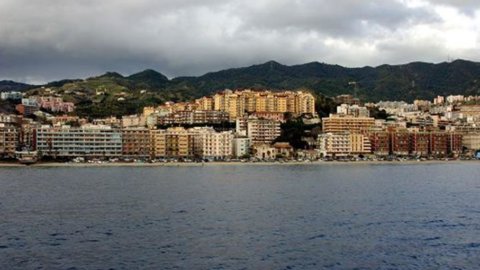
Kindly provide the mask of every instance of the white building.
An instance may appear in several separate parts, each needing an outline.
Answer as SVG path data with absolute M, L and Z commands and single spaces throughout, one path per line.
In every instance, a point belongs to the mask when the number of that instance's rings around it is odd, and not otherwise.
M 281 130 L 280 125 L 282 124 L 278 121 L 267 119 L 261 119 L 254 117 L 250 117 L 246 118 L 238 118 L 236 121 L 236 133 L 242 136 L 246 136 L 251 139 L 251 144 L 271 144 L 275 139 L 281 135 Z
M 194 134 L 194 150 L 195 156 L 198 156 L 202 158 L 215 159 L 221 159 L 230 158 L 232 155 L 232 146 L 233 134 L 231 131 L 217 132 L 212 128 L 194 128 L 189 130 Z
M 69 126 L 57 127 L 43 126 L 36 131 L 37 145 L 37 149 L 42 156 L 61 157 L 93 157 L 97 158 L 108 157 L 117 157 L 122 155 L 122 136 L 121 131 L 113 129 L 108 126 L 86 125 L 79 128 L 73 128 Z
M 365 107 L 360 106 L 356 105 L 342 104 L 339 106 L 337 106 L 337 114 L 350 115 L 356 117 L 369 117 L 369 110 Z
M 0 99 L 5 100 L 9 99 L 12 100 L 18 100 L 22 99 L 22 93 L 20 92 L 12 91 L 10 92 L 4 92 L 0 93 Z
M 248 155 L 250 153 L 251 139 L 247 137 L 235 137 L 237 138 L 233 138 L 232 145 L 232 152 L 233 156 L 238 158 L 241 157 Z
M 336 157 L 341 156 L 367 154 L 371 153 L 371 145 L 370 141 L 368 137 L 362 134 L 358 134 L 352 133 L 345 132 L 341 133 L 323 133 L 318 136 L 318 151 L 324 156 L 332 156 Z

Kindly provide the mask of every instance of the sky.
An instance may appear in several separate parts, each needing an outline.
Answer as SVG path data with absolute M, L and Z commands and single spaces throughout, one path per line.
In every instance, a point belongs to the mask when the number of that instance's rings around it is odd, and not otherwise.
M 196 76 L 223 69 L 248 66 L 274 60 L 287 65 L 301 64 L 315 61 L 352 67 L 373 66 L 384 64 L 401 64 L 418 61 L 439 63 L 453 59 L 480 61 L 480 1 L 473 0 L 250 0 L 35 0 L 0 0 L 0 80 L 5 79 L 37 84 L 67 78 L 84 78 L 112 71 L 127 75 L 149 68 L 157 70 L 170 78 L 181 76 Z

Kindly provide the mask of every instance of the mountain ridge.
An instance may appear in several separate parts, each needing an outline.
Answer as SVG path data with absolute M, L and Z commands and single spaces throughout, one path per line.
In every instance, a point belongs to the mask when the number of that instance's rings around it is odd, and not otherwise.
M 418 61 L 400 65 L 390 65 L 386 64 L 377 66 L 351 67 L 315 62 L 288 66 L 272 60 L 267 62 L 246 67 L 232 68 L 206 73 L 200 76 L 181 76 L 170 79 L 161 73 L 152 69 L 148 69 L 126 76 L 113 72 L 107 72 L 102 75 L 85 79 L 70 79 L 53 82 L 40 86 L 33 86 L 6 81 L 5 86 L 0 85 L 0 89 L 12 89 L 12 85 L 27 90 L 27 94 L 37 94 L 42 92 L 42 86 L 51 88 L 66 99 L 79 104 L 78 108 L 85 114 L 89 114 L 89 110 L 106 113 L 134 113 L 139 111 L 141 106 L 152 105 L 167 101 L 184 101 L 212 94 L 223 89 L 240 89 L 244 88 L 278 90 L 291 90 L 304 89 L 310 91 L 320 97 L 331 97 L 342 94 L 356 94 L 365 101 L 400 100 L 411 102 L 415 99 L 431 99 L 438 95 L 480 95 L 480 63 L 460 59 L 452 62 L 430 63 Z M 123 104 L 118 101 L 121 95 L 126 100 Z M 351 82 L 355 82 L 358 88 L 354 90 Z M 109 106 L 118 110 L 109 111 Z M 98 107 L 93 110 L 91 106 Z M 99 91 L 103 94 L 98 96 Z

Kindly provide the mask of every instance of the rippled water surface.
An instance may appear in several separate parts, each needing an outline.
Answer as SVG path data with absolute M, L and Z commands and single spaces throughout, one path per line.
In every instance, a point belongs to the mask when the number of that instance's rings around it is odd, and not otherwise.
M 0 269 L 480 269 L 480 164 L 459 164 L 405 165 L 378 165 L 232 166 L 128 168 L 0 168 Z

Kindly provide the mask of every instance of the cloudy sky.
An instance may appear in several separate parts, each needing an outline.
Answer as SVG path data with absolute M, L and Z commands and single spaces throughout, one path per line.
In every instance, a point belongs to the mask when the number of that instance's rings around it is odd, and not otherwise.
M 117 71 L 126 75 L 148 68 L 156 69 L 169 77 L 188 75 L 200 75 L 210 71 L 251 65 L 273 60 L 290 65 L 316 61 L 353 67 L 366 65 L 399 64 L 414 61 L 440 62 L 458 58 L 480 61 L 480 1 L 474 0 L 244 0 L 9 0 L 0 0 L 0 78 L 32 83 L 37 83 L 66 78 L 82 78 L 108 71 Z

